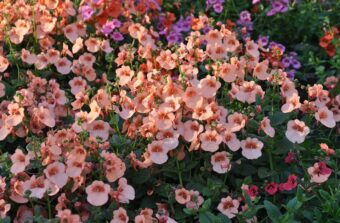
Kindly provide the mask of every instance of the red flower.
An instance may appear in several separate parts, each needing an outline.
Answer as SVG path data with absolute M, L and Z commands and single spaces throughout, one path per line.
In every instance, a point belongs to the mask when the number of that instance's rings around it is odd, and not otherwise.
M 285 162 L 286 164 L 290 164 L 296 161 L 294 152 L 289 151 L 286 157 L 285 158 Z
M 270 195 L 272 195 L 276 194 L 279 188 L 279 185 L 277 183 L 273 182 L 270 182 L 272 183 L 268 183 L 265 187 L 265 191 Z
M 281 191 L 285 191 L 283 190 L 289 191 L 297 187 L 297 176 L 293 174 L 291 175 L 289 175 L 288 178 L 287 182 L 283 183 L 282 182 L 279 186 L 279 190 Z

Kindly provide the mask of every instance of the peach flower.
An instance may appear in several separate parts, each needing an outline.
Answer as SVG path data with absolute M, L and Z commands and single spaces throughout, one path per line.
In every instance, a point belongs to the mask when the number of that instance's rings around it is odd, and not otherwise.
M 79 36 L 76 25 L 75 23 L 71 23 L 73 24 L 69 24 L 63 28 L 64 35 L 69 41 L 73 43 L 77 40 Z
M 49 180 L 45 179 L 43 176 L 37 177 L 34 174 L 30 179 L 25 181 L 23 185 L 24 191 L 24 192 L 29 191 L 30 191 L 30 193 L 29 197 L 41 199 L 42 198 L 49 187 L 50 185 Z
M 237 215 L 238 211 L 238 208 L 240 204 L 238 200 L 234 199 L 234 200 L 229 196 L 225 198 L 222 198 L 220 203 L 219 204 L 217 208 L 222 214 L 226 215 L 229 219 L 233 218 Z
M 6 203 L 7 202 L 3 199 L 0 199 L 0 219 L 4 219 L 6 217 L 7 213 L 11 208 L 11 205 Z
M 263 145 L 263 143 L 256 138 L 249 138 L 249 137 L 245 140 L 243 140 L 241 141 L 242 155 L 248 159 L 255 159 L 259 158 L 262 154 L 261 149 L 262 151 Z
M 7 123 L 13 127 L 18 125 L 23 121 L 24 115 L 24 108 L 22 107 L 20 107 L 20 105 L 16 103 L 10 103 L 7 108 L 8 108 L 8 111 L 9 115 L 7 119 Z
M 232 132 L 236 132 L 242 130 L 240 129 L 244 128 L 247 120 L 247 116 L 244 115 L 240 113 L 236 112 L 232 113 L 234 114 L 229 115 L 227 119 L 228 119 L 227 128 L 229 130 Z
M 152 143 L 148 145 L 147 150 L 150 155 L 150 159 L 151 159 L 153 163 L 159 164 L 163 164 L 164 163 L 168 160 L 168 156 L 167 154 L 169 150 L 168 149 L 164 147 L 164 145 L 162 141 L 153 141 Z
M 82 222 L 80 216 L 75 214 L 72 214 L 71 210 L 67 209 L 63 209 L 65 210 L 58 210 L 58 214 L 56 215 L 60 220 L 60 222 L 67 223 L 65 222 L 70 223 L 80 223 Z
M 92 185 L 87 186 L 86 189 L 87 196 L 87 200 L 91 205 L 96 206 L 101 206 L 105 204 L 109 199 L 109 193 L 111 189 L 109 184 L 104 184 L 104 182 L 95 180 L 90 184 Z
M 240 146 L 241 146 L 240 143 L 239 139 L 236 136 L 236 134 L 228 130 L 227 130 L 223 133 L 222 138 L 223 142 L 227 145 L 229 149 L 235 152 L 235 151 L 239 150 Z
M 58 72 L 65 75 L 69 73 L 70 73 L 72 64 L 73 63 L 66 58 L 67 57 L 61 57 L 63 58 L 59 58 L 54 65 L 55 65 Z
M 310 132 L 309 126 L 308 128 L 303 121 L 300 121 L 297 119 L 294 120 L 290 120 L 287 125 L 287 130 L 285 134 L 288 140 L 294 143 L 302 143 L 305 139 L 305 138 Z
M 112 223 L 128 223 L 129 219 L 129 218 L 125 209 L 121 207 L 120 208 L 114 211 L 113 212 L 113 219 L 109 222 Z
M 220 82 L 216 80 L 216 77 L 213 77 L 209 75 L 208 74 L 205 78 L 200 80 L 199 89 L 201 95 L 206 98 L 211 98 L 215 96 L 217 92 L 218 89 L 220 88 L 221 84 Z
M 129 66 L 122 66 L 122 67 L 117 69 L 116 72 L 116 74 L 119 79 L 119 85 L 122 86 L 127 85 L 131 80 L 135 73 Z
M 68 82 L 71 87 L 71 92 L 73 95 L 77 95 L 80 92 L 85 93 L 85 90 L 87 86 L 87 84 L 86 80 L 85 80 L 80 77 L 74 77 L 73 79 Z
M 283 106 L 282 104 L 281 110 L 283 113 L 287 113 L 291 112 L 296 109 L 299 109 L 301 107 L 300 98 L 297 93 L 294 93 L 289 96 L 287 96 L 286 101 L 286 102 Z
M 201 146 L 202 150 L 212 152 L 218 151 L 220 143 L 222 142 L 222 138 L 219 133 L 215 130 L 207 130 L 199 136 L 199 138 L 201 142 Z
M 38 108 L 34 108 L 33 112 L 35 116 L 38 120 L 38 121 L 51 128 L 55 126 L 55 122 L 54 113 L 49 109 L 45 108 L 41 106 Z
M 198 137 L 198 135 L 202 132 L 203 132 L 204 127 L 196 121 L 189 120 L 182 124 L 180 125 L 178 129 L 179 132 L 183 137 L 186 141 L 191 142 Z
M 125 178 L 120 178 L 118 182 L 118 187 L 116 192 L 117 194 L 117 198 L 118 202 L 128 204 L 130 201 L 135 199 L 135 191 L 133 187 L 127 184 L 127 179 Z
M 230 83 L 231 83 L 235 81 L 237 76 L 235 70 L 236 70 L 235 65 L 234 65 L 227 63 L 223 63 L 219 68 L 219 75 L 225 82 Z
M 87 49 L 89 52 L 94 53 L 98 52 L 100 49 L 101 41 L 98 39 L 91 37 L 85 41 L 85 46 L 86 44 Z
M 110 182 L 114 182 L 123 176 L 126 170 L 126 166 L 124 162 L 114 154 L 104 151 L 101 154 L 101 155 L 105 160 L 103 164 L 104 169 L 105 171 L 105 175 L 108 181 Z
M 180 204 L 185 204 L 191 200 L 190 192 L 184 188 L 179 188 L 181 189 L 176 189 L 175 192 L 175 197 L 176 201 Z
M 328 144 L 322 143 L 321 142 L 320 147 L 327 155 L 334 155 L 335 154 L 335 150 L 331 148 L 328 147 L 330 146 L 326 145 Z
M 185 93 L 183 97 L 183 101 L 185 102 L 186 106 L 192 109 L 194 109 L 198 106 L 202 105 L 203 103 L 203 97 L 200 95 L 199 90 L 198 88 L 194 87 L 187 87 Z
M 29 219 L 32 219 L 33 217 L 33 210 L 25 205 L 20 205 L 17 211 L 16 216 L 13 222 L 14 223 L 32 223 L 33 221 Z
M 260 63 L 256 64 L 256 65 L 253 71 L 253 75 L 259 79 L 260 80 L 268 80 L 266 79 L 270 77 L 270 75 L 271 74 L 267 73 L 269 62 L 268 60 L 265 60 Z
M 13 127 L 8 124 L 7 121 L 8 116 L 5 115 L 0 113 L 0 141 L 4 140 L 10 133 L 12 131 Z
M 68 180 L 68 177 L 65 172 L 65 166 L 63 163 L 59 162 L 55 162 L 51 164 L 50 164 L 45 168 L 44 172 L 46 176 L 51 182 L 55 184 L 60 188 L 64 187 L 66 184 Z
M 12 165 L 10 170 L 11 172 L 12 173 L 16 175 L 17 174 L 24 171 L 27 166 L 28 166 L 30 162 L 30 158 L 29 155 L 25 155 L 20 149 L 16 149 L 14 154 L 10 156 L 10 158 L 13 164 Z
M 333 116 L 333 112 L 331 111 L 326 107 L 321 107 L 323 108 L 318 109 L 317 113 L 315 113 L 315 119 L 320 122 L 325 126 L 329 128 L 334 128 L 336 125 L 336 123 Z
M 37 56 L 33 53 L 31 53 L 27 50 L 26 49 L 22 49 L 21 54 L 21 60 L 26 63 L 32 65 L 33 63 L 34 65 L 37 59 Z
M 5 90 L 5 86 L 1 81 L 0 84 L 0 98 L 6 95 L 4 94 L 6 93 Z
M 270 121 L 268 117 L 264 117 L 262 121 L 260 123 L 260 129 L 264 131 L 268 136 L 273 138 L 275 134 L 275 129 L 271 126 Z
M 108 139 L 109 135 L 110 126 L 109 123 L 105 122 L 101 120 L 95 120 L 87 126 L 87 128 L 90 134 L 90 136 L 95 138 L 97 137 L 99 137 L 103 140 L 101 141 L 105 141 Z
M 213 155 L 211 157 L 211 163 L 213 167 L 213 170 L 218 173 L 221 174 L 227 173 L 231 168 L 231 166 L 230 161 L 228 157 L 229 155 L 227 152 L 223 151 L 221 152 L 217 152 Z

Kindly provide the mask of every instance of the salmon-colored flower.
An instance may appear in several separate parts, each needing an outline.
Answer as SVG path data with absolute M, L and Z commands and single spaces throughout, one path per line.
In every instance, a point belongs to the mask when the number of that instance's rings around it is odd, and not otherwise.
M 179 132 L 183 137 L 186 141 L 191 142 L 198 137 L 198 136 L 202 131 L 203 133 L 203 125 L 200 124 L 196 121 L 189 120 L 182 124 L 180 125 L 178 129 Z
M 239 139 L 237 138 L 235 133 L 231 132 L 230 130 L 226 130 L 222 135 L 222 139 L 225 144 L 227 145 L 230 150 L 235 151 L 239 150 L 240 146 L 241 146 L 240 143 Z
M 86 45 L 88 51 L 92 53 L 95 53 L 99 51 L 100 49 L 101 42 L 100 40 L 93 37 L 91 37 L 85 41 L 85 45 Z
M 234 199 L 233 199 L 229 196 L 225 198 L 222 198 L 220 203 L 219 204 L 217 208 L 222 214 L 226 215 L 229 219 L 233 218 L 237 215 L 238 211 L 238 208 L 240 204 L 238 200 Z
M 185 204 L 191 200 L 190 192 L 184 188 L 179 188 L 181 189 L 176 189 L 175 192 L 175 197 L 176 201 L 180 204 Z
M 7 123 L 7 118 L 9 117 L 5 115 L 0 113 L 0 141 L 4 140 L 10 133 L 12 131 L 13 127 L 14 126 L 12 126 Z
M 85 166 L 85 163 L 83 161 L 76 159 L 70 159 L 65 163 L 67 164 L 66 171 L 66 175 L 69 177 L 75 178 L 80 176 Z
M 218 89 L 220 88 L 221 84 L 220 82 L 216 80 L 216 78 L 209 75 L 206 76 L 206 77 L 200 80 L 199 89 L 201 95 L 206 98 L 211 98 L 215 96 L 217 92 Z
M 102 141 L 106 141 L 108 139 L 109 135 L 110 126 L 108 123 L 101 120 L 95 120 L 87 126 L 87 128 L 90 134 L 90 136 L 96 138 L 96 137 L 100 137 L 102 140 Z
M 167 154 L 169 150 L 168 149 L 164 147 L 164 145 L 162 141 L 153 141 L 152 143 L 148 145 L 147 150 L 150 155 L 150 159 L 151 159 L 153 163 L 159 164 L 163 164 L 164 163 L 168 160 L 168 156 Z
M 265 132 L 268 136 L 273 138 L 275 134 L 275 129 L 271 126 L 270 121 L 268 117 L 264 117 L 262 121 L 260 123 L 260 129 Z
M 317 113 L 315 113 L 315 119 L 320 122 L 325 126 L 329 128 L 334 128 L 336 125 L 336 123 L 333 116 L 333 112 L 331 111 L 326 107 L 321 107 L 323 108 L 318 109 Z
M 13 222 L 14 223 L 30 222 L 28 220 L 33 218 L 34 214 L 33 215 L 33 211 L 30 207 L 29 209 L 26 205 L 20 205 L 17 211 L 16 216 Z
M 126 170 L 126 166 L 124 162 L 114 154 L 103 151 L 101 154 L 101 155 L 105 160 L 103 164 L 104 169 L 105 171 L 105 175 L 108 181 L 110 182 L 114 182 L 123 176 Z
M 244 129 L 247 120 L 247 116 L 244 115 L 240 113 L 236 112 L 232 113 L 234 114 L 229 115 L 227 119 L 228 119 L 227 128 L 229 131 L 234 132 L 240 131 L 243 127 Z
M 3 57 L 4 56 L 0 55 L 0 72 L 5 72 L 5 71 L 8 67 L 9 66 L 9 62 L 7 58 Z
M 253 71 L 253 75 L 259 79 L 260 80 L 268 80 L 266 79 L 270 77 L 270 75 L 267 71 L 268 69 L 269 61 L 267 60 L 265 60 L 260 63 L 256 64 L 256 65 Z
M 175 53 L 171 53 L 170 49 L 165 51 L 161 51 L 159 56 L 156 59 L 156 60 L 160 65 L 163 68 L 167 70 L 170 70 L 175 68 L 176 67 L 177 55 Z
M 108 198 L 109 200 L 110 185 L 104 183 L 104 182 L 95 180 L 97 181 L 93 181 L 90 185 L 86 187 L 87 199 L 87 200 L 91 205 L 96 206 L 101 206 L 108 202 Z
M 327 155 L 334 155 L 335 154 L 335 150 L 331 148 L 328 147 L 330 146 L 326 145 L 328 144 L 322 143 L 321 142 L 320 147 Z
M 199 106 L 203 104 L 203 97 L 200 95 L 199 90 L 198 88 L 194 87 L 187 87 L 185 93 L 183 97 L 183 100 L 186 104 L 186 106 L 192 109 L 194 109 Z
M 213 155 L 211 157 L 211 163 L 213 167 L 213 170 L 218 173 L 221 174 L 227 173 L 231 168 L 230 160 L 229 159 L 229 155 L 227 152 L 223 151 L 221 152 L 217 152 Z
M 113 212 L 113 219 L 109 222 L 112 223 L 128 223 L 129 219 L 129 218 L 125 209 L 121 207 L 120 208 L 114 211 Z
M 213 152 L 217 151 L 221 142 L 222 142 L 222 138 L 220 134 L 215 130 L 206 130 L 206 131 L 202 133 L 199 137 L 199 138 L 201 142 L 201 146 L 202 150 L 206 151 Z
M 37 58 L 34 64 L 36 68 L 36 69 L 41 70 L 45 69 L 48 66 L 49 62 L 48 62 L 49 60 L 47 56 L 43 53 L 39 53 L 41 54 L 37 55 Z
M 116 196 L 119 203 L 124 203 L 128 204 L 130 201 L 135 199 L 135 191 L 133 187 L 127 184 L 127 179 L 125 178 L 120 178 L 118 182 L 118 187 L 116 192 L 117 194 L 117 196 Z
M 55 65 L 58 72 L 65 75 L 69 73 L 70 73 L 72 64 L 73 63 L 66 58 L 67 57 L 61 57 L 63 58 L 59 58 L 54 65 Z
M 65 166 L 63 163 L 59 162 L 55 162 L 53 163 L 48 165 L 44 171 L 44 172 L 46 176 L 51 182 L 55 184 L 60 188 L 64 187 L 66 185 L 68 178 L 68 177 L 65 172 Z
M 0 218 L 3 219 L 6 217 L 7 213 L 11 208 L 11 205 L 7 203 L 6 203 L 4 199 L 0 199 Z
M 287 125 L 287 130 L 285 134 L 288 140 L 294 143 L 302 143 L 305 139 L 305 137 L 309 134 L 310 130 L 309 127 L 307 127 L 303 121 L 300 121 L 297 119 L 293 120 L 290 120 Z
M 55 126 L 55 118 L 53 112 L 49 109 L 45 108 L 41 106 L 38 108 L 34 108 L 34 114 L 38 121 L 51 128 Z
M 225 82 L 230 83 L 234 82 L 235 81 L 237 76 L 236 73 L 236 69 L 235 65 L 227 63 L 223 63 L 219 68 L 219 75 Z
M 129 66 L 122 66 L 122 67 L 117 69 L 116 72 L 116 74 L 119 79 L 119 85 L 123 86 L 128 84 L 131 80 L 135 73 L 134 72 Z
M 74 23 L 70 24 L 69 24 L 63 28 L 63 31 L 66 38 L 72 43 L 74 43 L 77 39 L 79 36 L 76 24 Z
M 72 53 L 75 54 L 80 50 L 83 49 L 83 39 L 80 37 L 78 37 L 75 41 L 72 47 Z
M 286 103 L 281 107 L 281 111 L 284 113 L 292 112 L 293 110 L 298 109 L 301 107 L 300 98 L 297 93 L 294 93 L 286 97 Z
M 319 163 L 315 163 L 312 167 L 307 168 L 309 169 L 307 170 L 311 178 L 311 182 L 318 183 L 322 183 L 327 181 L 332 172 L 333 171 L 329 168 L 327 166 L 324 162 L 317 162 Z
M 30 53 L 28 50 L 24 49 L 22 49 L 21 54 L 21 60 L 26 63 L 31 65 L 35 63 L 37 59 L 37 57 L 34 53 Z
M 20 105 L 16 103 L 10 103 L 7 108 L 8 108 L 8 111 L 9 115 L 7 119 L 7 123 L 13 127 L 18 125 L 22 122 L 25 115 L 24 114 L 24 108 L 22 107 L 20 107 Z
M 80 77 L 74 77 L 73 79 L 68 82 L 71 87 L 71 93 L 74 95 L 76 95 L 80 92 L 84 93 L 87 86 L 87 81 Z
M 75 223 L 80 223 L 82 222 L 80 216 L 75 214 L 72 214 L 71 210 L 67 209 L 63 209 L 65 210 L 58 210 L 58 214 L 56 215 L 60 220 L 60 222 Z
M 42 198 L 49 187 L 50 185 L 49 180 L 45 179 L 43 176 L 37 177 L 34 174 L 30 179 L 25 181 L 23 185 L 24 191 L 24 192 L 29 191 L 30 191 L 30 193 L 29 197 L 41 199 Z
M 60 57 L 60 52 L 57 50 L 53 49 L 49 49 L 47 52 L 46 57 L 47 55 L 48 61 L 51 64 L 55 64 L 58 60 Z
M 12 173 L 16 175 L 17 174 L 24 171 L 27 166 L 28 166 L 30 162 L 30 158 L 29 155 L 25 155 L 20 149 L 16 149 L 15 152 L 10 158 L 13 164 L 12 165 L 10 170 L 11 172 Z
M 239 86 L 239 91 L 235 94 L 236 99 L 244 103 L 245 102 L 249 103 L 250 104 L 255 102 L 256 100 L 256 95 L 260 96 L 262 98 L 264 97 L 264 93 L 265 94 L 260 85 L 255 84 L 255 82 L 253 81 L 248 81 L 250 82 L 244 81 L 240 87 Z
M 9 32 L 9 37 L 11 42 L 15 44 L 19 44 L 23 41 L 24 37 L 24 35 L 23 35 L 21 30 L 16 27 L 13 27 Z
M 263 143 L 256 138 L 252 138 L 249 137 L 245 140 L 243 140 L 241 141 L 242 155 L 248 159 L 255 159 L 259 158 L 262 154 L 261 149 L 262 151 L 263 145 Z

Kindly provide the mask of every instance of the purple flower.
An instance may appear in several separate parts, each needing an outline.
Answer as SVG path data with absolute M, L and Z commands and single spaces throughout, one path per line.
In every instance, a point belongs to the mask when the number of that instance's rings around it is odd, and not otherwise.
M 291 63 L 294 69 L 300 69 L 301 68 L 301 64 L 297 59 L 293 59 Z
M 260 36 L 258 40 L 258 43 L 262 46 L 264 47 L 268 45 L 269 41 L 269 37 L 267 36 Z
M 86 20 L 90 19 L 93 14 L 94 14 L 94 10 L 89 6 L 87 5 L 85 5 L 81 7 L 81 14 L 84 20 Z
M 261 3 L 259 2 L 262 0 L 253 0 L 252 3 L 253 4 Z
M 102 33 L 106 36 L 108 36 L 116 27 L 112 21 L 108 22 L 106 22 L 102 27 Z
M 293 69 L 287 72 L 287 77 L 291 79 L 295 79 L 294 78 L 296 74 L 296 70 Z
M 281 60 L 283 61 L 281 61 L 284 67 L 287 68 L 291 65 L 291 58 L 286 56 Z
M 116 41 L 120 41 L 124 39 L 123 35 L 119 32 L 117 31 L 116 31 L 111 34 L 111 38 L 115 40 Z
M 221 3 L 217 3 L 213 5 L 214 11 L 217 13 L 221 13 L 223 11 L 223 7 Z
M 241 12 L 240 15 L 240 20 L 246 22 L 252 21 L 251 20 L 251 14 L 246 10 L 245 10 Z

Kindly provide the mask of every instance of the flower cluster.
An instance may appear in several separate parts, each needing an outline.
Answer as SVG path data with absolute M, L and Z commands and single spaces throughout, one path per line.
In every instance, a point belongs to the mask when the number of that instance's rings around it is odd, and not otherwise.
M 172 12 L 162 12 L 162 1 L 151 0 L 135 1 L 113 1 L 87 0 L 76 3 L 66 0 L 46 0 L 35 2 L 7 1 L 0 3 L 0 8 L 3 13 L 0 34 L 1 47 L 0 56 L 0 144 L 1 148 L 0 183 L 0 218 L 13 221 L 108 222 L 114 223 L 189 222 L 208 218 L 218 222 L 236 218 L 242 221 L 257 221 L 257 203 L 275 196 L 284 199 L 287 193 L 304 188 L 308 192 L 327 181 L 335 172 L 330 161 L 336 154 L 332 140 L 340 123 L 340 94 L 335 92 L 339 79 L 332 75 L 322 82 L 304 86 L 294 79 L 294 71 L 301 67 L 295 52 L 284 55 L 285 47 L 264 37 L 255 41 L 234 29 L 230 22 L 214 22 L 204 15 L 196 17 L 192 14 L 177 19 Z M 249 11 L 242 11 L 237 24 L 251 33 L 253 25 Z M 304 147 L 313 147 L 313 137 L 318 138 L 317 151 L 311 149 L 308 161 L 303 159 Z M 207 5 L 220 14 L 223 9 L 223 1 L 208 1 Z
M 335 55 L 336 51 L 336 48 L 339 44 L 339 37 L 340 39 L 339 31 L 337 27 L 332 27 L 331 30 L 327 31 L 325 31 L 324 35 L 320 38 L 319 45 L 326 51 L 327 55 L 331 57 Z

